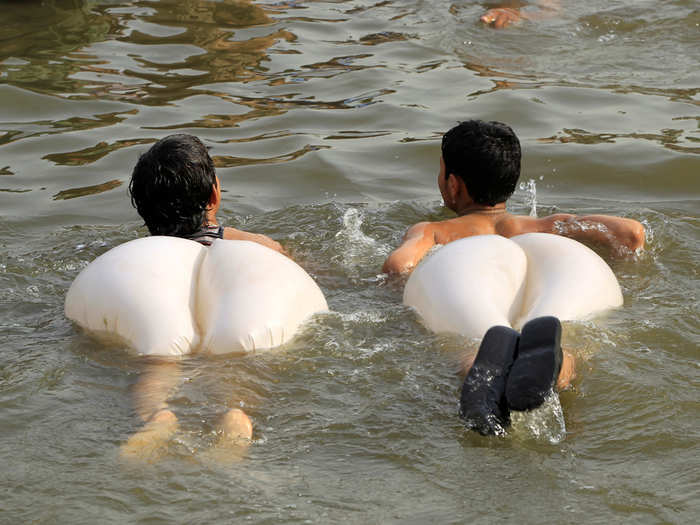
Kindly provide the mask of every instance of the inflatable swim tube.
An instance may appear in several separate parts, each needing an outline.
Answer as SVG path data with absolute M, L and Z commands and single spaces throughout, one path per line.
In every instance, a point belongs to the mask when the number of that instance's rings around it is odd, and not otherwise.
M 328 309 L 324 295 L 312 278 L 292 260 L 270 249 L 249 241 L 218 240 L 207 248 L 191 240 L 156 236 L 134 240 L 113 248 L 93 261 L 76 277 L 67 294 L 65 302 L 65 316 L 97 338 L 117 341 L 143 355 L 177 356 L 198 352 L 217 354 L 249 352 L 281 345 L 293 337 L 301 323 L 314 313 Z
M 423 261 L 413 272 L 405 285 L 403 302 L 416 310 L 428 328 L 436 332 L 450 332 L 480 339 L 491 326 L 501 325 L 519 329 L 527 320 L 549 315 L 565 320 L 576 320 L 586 318 L 596 313 L 622 305 L 623 299 L 619 284 L 611 269 L 596 253 L 577 241 L 556 235 L 543 233 L 528 233 L 508 239 L 497 235 L 484 235 L 465 238 L 448 244 Z

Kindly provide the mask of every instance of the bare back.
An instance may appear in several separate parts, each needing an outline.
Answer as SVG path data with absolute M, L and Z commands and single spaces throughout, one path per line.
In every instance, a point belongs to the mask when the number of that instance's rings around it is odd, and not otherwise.
M 440 222 L 433 223 L 436 244 L 446 244 L 462 238 L 478 235 L 496 234 L 506 237 L 510 237 L 524 233 L 543 230 L 547 226 L 541 223 L 542 219 L 514 215 L 504 211 L 498 214 L 471 214 Z

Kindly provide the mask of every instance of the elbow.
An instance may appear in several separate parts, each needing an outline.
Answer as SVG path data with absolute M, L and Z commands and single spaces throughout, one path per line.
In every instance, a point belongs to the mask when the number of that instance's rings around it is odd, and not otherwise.
M 400 264 L 396 261 L 390 257 L 383 263 L 382 272 L 390 275 L 394 275 L 402 273 L 402 269 Z
M 644 248 L 646 237 L 646 233 L 643 225 L 638 221 L 631 219 L 623 219 L 622 225 L 616 230 L 615 237 L 619 249 L 623 254 L 628 250 L 633 253 Z
M 630 232 L 628 244 L 630 249 L 634 250 L 643 249 L 645 245 L 646 233 L 644 227 L 640 222 L 634 221 L 633 227 L 632 227 Z
M 394 265 L 388 260 L 386 261 L 385 261 L 382 267 L 382 273 L 388 274 L 390 275 L 399 273 Z
M 395 275 L 409 273 L 412 269 L 412 265 L 407 261 L 400 257 L 395 254 L 391 254 L 384 263 L 382 268 L 382 272 L 391 275 Z

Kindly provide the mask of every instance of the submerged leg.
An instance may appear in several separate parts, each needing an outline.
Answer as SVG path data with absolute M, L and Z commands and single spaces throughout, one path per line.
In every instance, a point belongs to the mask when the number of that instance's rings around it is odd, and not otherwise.
M 135 434 L 130 437 L 126 443 L 121 446 L 120 451 L 121 458 L 131 460 L 151 462 L 158 460 L 163 454 L 171 437 L 178 430 L 178 424 L 177 419 L 173 412 L 167 409 L 163 409 L 155 413 L 147 423 Z
M 467 427 L 484 435 L 503 434 L 510 421 L 509 411 L 504 396 L 507 377 L 515 356 L 519 335 L 515 330 L 504 326 L 494 326 L 488 330 L 483 339 L 474 362 L 465 379 L 462 389 L 460 401 L 460 414 L 464 419 Z
M 170 394 L 180 381 L 180 364 L 176 361 L 158 358 L 147 360 L 132 391 L 134 408 L 145 424 L 121 446 L 120 455 L 125 458 L 138 459 L 144 461 L 153 461 L 159 458 L 164 452 L 171 437 L 178 430 L 178 423 L 175 414 L 168 409 L 167 400 Z
M 536 408 L 543 404 L 544 400 L 556 383 L 562 366 L 563 357 L 561 347 L 561 325 L 557 317 L 547 316 L 530 320 L 523 326 L 518 346 L 517 356 L 512 366 L 506 384 L 505 394 L 509 409 L 522 411 Z
M 168 407 L 167 400 L 180 381 L 181 377 L 181 369 L 179 361 L 165 358 L 146 358 L 144 362 L 137 381 L 132 388 L 132 397 L 133 405 L 138 415 L 144 422 L 149 420 L 159 411 Z

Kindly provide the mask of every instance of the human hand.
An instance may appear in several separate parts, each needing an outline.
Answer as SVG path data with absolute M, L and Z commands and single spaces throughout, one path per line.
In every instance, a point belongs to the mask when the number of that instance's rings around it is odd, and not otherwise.
M 495 8 L 489 10 L 480 17 L 480 21 L 497 29 L 503 28 L 513 23 L 520 21 L 523 17 L 518 9 L 508 8 Z

